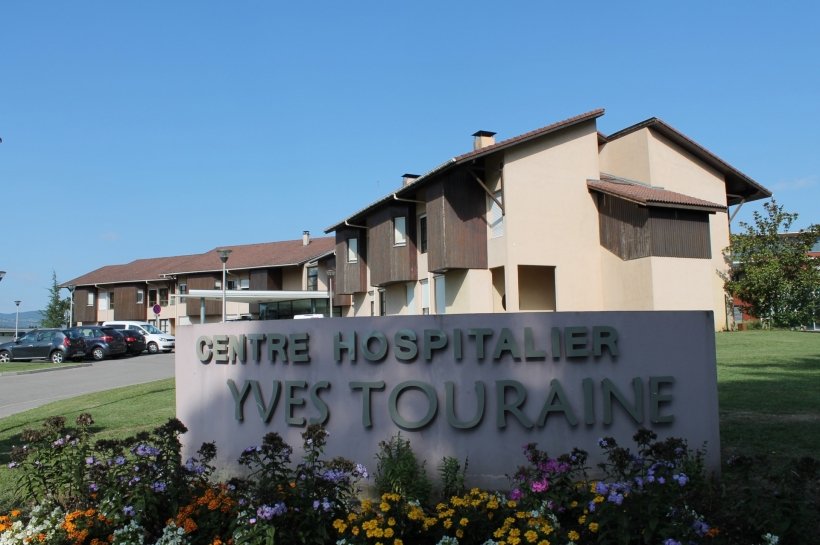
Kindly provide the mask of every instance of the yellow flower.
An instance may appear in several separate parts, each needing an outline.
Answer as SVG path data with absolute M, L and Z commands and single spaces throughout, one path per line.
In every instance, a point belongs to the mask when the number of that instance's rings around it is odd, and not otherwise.
M 464 534 L 463 530 L 459 528 L 459 529 L 456 530 L 456 537 L 460 539 L 463 538 Z
M 539 541 L 537 545 L 551 545 L 550 541 L 545 539 L 540 541 Z
M 355 536 L 358 536 L 360 532 L 360 530 L 358 526 L 353 526 L 351 529 L 351 534 Z
M 599 524 L 595 522 L 591 522 L 588 527 L 591 532 L 596 533 L 598 532 L 599 528 Z
M 401 539 L 397 538 L 396 538 L 393 543 L 393 545 L 403 545 L 403 541 Z
M 466 526 L 470 523 L 469 522 L 468 518 L 464 517 L 462 517 L 459 522 L 459 525 L 462 526 Z
M 525 534 L 524 536 L 528 543 L 533 543 L 537 540 L 538 536 L 537 532 L 536 532 L 532 530 L 528 530 Z
M 448 518 L 443 521 L 443 527 L 449 529 L 452 525 L 452 519 L 451 519 Z
M 389 503 L 382 501 L 384 502 L 381 502 L 379 507 L 382 512 L 386 512 L 390 510 L 391 507 Z
M 580 538 L 580 534 L 574 530 L 571 530 L 568 534 L 568 538 L 572 541 L 576 541 Z
M 395 518 L 393 517 L 389 517 L 387 521 L 388 526 L 395 526 L 396 522 Z
M 586 523 L 586 517 L 587 516 L 583 515 L 582 516 L 578 518 L 578 524 L 583 525 Z
M 391 528 L 387 528 L 383 531 L 383 535 L 385 538 L 389 538 L 393 537 L 394 533 L 393 529 Z

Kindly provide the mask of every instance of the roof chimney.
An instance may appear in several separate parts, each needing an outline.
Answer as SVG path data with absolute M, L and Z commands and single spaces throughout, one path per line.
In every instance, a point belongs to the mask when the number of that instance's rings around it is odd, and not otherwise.
M 420 177 L 420 175 L 408 173 L 406 173 L 402 175 L 403 181 L 403 186 L 406 186 L 413 182 Z
M 303 233 L 302 238 L 303 246 L 306 246 L 310 244 L 310 232 L 306 230 Z
M 472 135 L 474 138 L 474 150 L 481 149 L 495 144 L 495 132 L 480 130 Z

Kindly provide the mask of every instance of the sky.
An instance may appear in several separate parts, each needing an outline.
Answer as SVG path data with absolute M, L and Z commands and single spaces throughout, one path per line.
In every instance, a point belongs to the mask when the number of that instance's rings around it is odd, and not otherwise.
M 770 190 L 787 211 L 800 214 L 794 229 L 820 222 L 820 42 L 818 2 L 606 2 L 364 1 L 344 2 L 182 1 L 51 1 L 3 0 L 0 4 L 0 229 L 1 247 L 0 313 L 34 310 L 46 307 L 53 274 L 63 283 L 105 265 L 127 263 L 135 259 L 200 253 L 222 246 L 296 239 L 307 229 L 313 236 L 400 186 L 403 172 L 423 173 L 472 147 L 472 132 L 494 130 L 500 140 L 598 108 L 607 110 L 597 128 L 606 135 L 651 117 L 658 117 Z M 744 205 L 733 222 L 750 221 L 759 202 Z

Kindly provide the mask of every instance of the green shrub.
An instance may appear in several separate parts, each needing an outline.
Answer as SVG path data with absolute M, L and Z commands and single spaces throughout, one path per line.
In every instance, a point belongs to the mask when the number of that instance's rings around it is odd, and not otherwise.
M 375 484 L 376 490 L 379 495 L 390 492 L 398 494 L 408 499 L 418 501 L 423 504 L 428 503 L 432 488 L 432 484 L 424 468 L 425 462 L 419 462 L 411 447 L 409 440 L 402 438 L 400 432 L 389 440 L 379 442 L 379 451 L 376 455 L 377 463 L 375 478 Z
M 468 466 L 468 459 L 465 459 L 463 467 L 457 458 L 445 456 L 442 460 L 439 470 L 441 485 L 441 496 L 445 500 L 453 496 L 457 496 L 462 494 L 466 491 L 465 484 L 466 471 Z

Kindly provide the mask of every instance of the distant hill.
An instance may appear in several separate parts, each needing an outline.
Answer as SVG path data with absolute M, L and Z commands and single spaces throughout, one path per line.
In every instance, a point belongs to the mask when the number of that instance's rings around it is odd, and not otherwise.
M 42 311 L 27 311 L 19 313 L 19 329 L 29 329 L 38 326 L 43 319 L 43 315 Z M 0 313 L 0 329 L 14 329 L 17 315 L 16 313 Z

